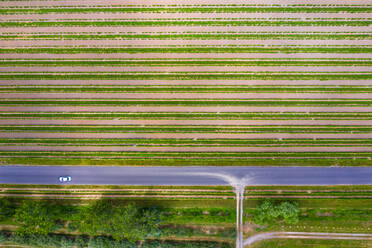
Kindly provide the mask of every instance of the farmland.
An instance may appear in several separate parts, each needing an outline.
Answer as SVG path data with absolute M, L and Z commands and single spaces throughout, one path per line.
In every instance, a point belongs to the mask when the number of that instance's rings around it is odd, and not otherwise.
M 278 1 L 231 1 L 219 5 L 215 1 L 197 2 L 151 1 L 141 5 L 134 1 L 123 3 L 119 1 L 22 1 L 0 1 L 1 29 L 0 48 L 0 162 L 4 165 L 18 164 L 25 165 L 233 165 L 243 166 L 258 165 L 295 165 L 344 166 L 371 165 L 372 140 L 371 115 L 372 97 L 372 45 L 371 18 L 372 6 L 365 1 L 311 2 L 299 1 L 285 5 Z

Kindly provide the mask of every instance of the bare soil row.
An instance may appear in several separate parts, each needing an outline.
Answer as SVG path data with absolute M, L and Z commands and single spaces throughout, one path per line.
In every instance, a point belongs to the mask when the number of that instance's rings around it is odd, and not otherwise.
M 0 146 L 0 151 L 65 151 L 67 152 L 84 151 L 96 152 L 101 151 L 111 151 L 115 152 L 124 151 L 132 151 L 161 152 L 372 152 L 372 147 L 332 147 L 334 146 L 326 147 L 313 147 L 315 146 L 307 147 L 171 147 L 161 146 L 145 147 L 123 146 Z
M 277 80 L 273 81 L 269 80 L 177 80 L 115 80 L 79 80 L 78 82 L 75 80 L 5 80 L 0 80 L 0 85 L 71 85 L 77 85 L 77 83 L 80 85 L 103 85 L 101 86 L 110 85 L 168 85 L 166 86 L 179 85 L 270 85 L 275 86 L 288 85 L 290 86 L 321 85 L 367 85 L 365 86 L 372 85 L 372 80 L 328 80 L 324 81 L 318 80 Z
M 53 13 L 51 14 L 8 14 L 1 15 L 1 20 L 4 21 L 22 20 L 24 19 L 37 21 L 41 19 L 54 20 L 68 19 L 72 20 L 83 19 L 149 19 L 159 18 L 170 19 L 180 18 L 180 13 L 105 13 Z M 242 13 L 182 13 L 182 18 L 288 18 L 290 14 L 290 18 L 365 18 L 369 18 L 371 13 L 289 13 L 245 13 L 242 16 Z
M 30 54 L 14 53 L 1 54 L 2 59 L 117 59 L 124 58 L 122 59 L 140 58 L 144 59 L 157 58 L 167 58 L 171 59 L 182 58 L 235 58 L 291 58 L 346 58 L 372 58 L 372 53 L 287 53 L 218 53 L 138 53 L 134 54 L 126 53 L 112 53 L 108 54 L 102 53 L 88 53 L 66 54 L 31 53 Z
M 0 125 L 215 125 L 213 126 L 222 125 L 303 125 L 307 126 L 316 125 L 335 125 L 339 126 L 360 125 L 371 125 L 371 120 L 155 120 L 96 120 L 92 119 L 88 120 L 76 120 L 72 119 L 68 120 L 48 119 L 38 119 L 34 120 L 30 119 L 26 119 L 22 120 L 18 119 L 0 119 Z
M 115 39 L 111 40 L 107 39 L 108 40 L 0 40 L 0 47 L 43 47 L 66 46 L 95 46 L 99 44 L 101 46 L 152 46 L 195 45 L 211 45 L 215 46 L 238 45 L 284 45 L 288 46 L 290 45 L 317 46 L 322 45 L 326 46 L 335 45 L 355 45 L 353 46 L 371 45 L 371 40 L 185 40 L 180 39 L 174 40 L 138 40 L 127 40 Z M 42 28 L 38 28 L 38 32 L 43 32 Z M 98 27 L 93 27 L 97 31 Z M 77 27 L 73 27 L 74 31 Z M 57 29 L 59 27 L 53 27 Z M 6 28 L 4 31 L 7 32 Z
M 169 107 L 159 106 L 146 107 L 142 106 L 118 107 L 100 106 L 29 106 L 7 106 L 1 107 L 0 105 L 0 111 L 13 112 L 89 112 L 191 112 L 212 112 L 216 113 L 223 112 L 372 112 L 372 106 L 362 107 L 253 107 L 219 106 L 208 107 L 180 106 L 173 106 Z
M 161 133 L 87 133 L 56 133 L 34 132 L 16 132 L 12 133 L 0 132 L 0 138 L 70 138 L 85 139 L 83 138 L 110 139 L 120 138 L 147 139 L 363 139 L 372 138 L 372 133 L 358 134 L 350 134 L 342 133 L 338 134 L 326 133 L 317 133 L 313 134 L 307 133 L 235 133 Z
M 60 66 L 56 67 L 50 66 L 30 66 L 22 67 L 24 66 L 10 67 L 0 67 L 0 72 L 10 73 L 11 72 L 87 72 L 95 73 L 100 72 L 192 72 L 196 73 L 201 72 L 251 72 L 249 71 L 258 72 L 280 72 L 284 71 L 293 72 L 359 72 L 372 72 L 372 66 L 230 66 L 225 66 Z
M 155 26 L 147 27 L 149 26 L 133 27 L 109 27 L 111 26 L 103 27 L 88 26 L 86 27 L 73 26 L 69 27 L 58 26 L 54 27 L 1 27 L 3 33 L 39 33 L 68 32 L 77 32 L 81 33 L 86 32 L 135 32 L 133 33 L 142 32 L 369 32 L 371 31 L 369 26 Z
M 174 93 L 168 92 L 170 93 L 0 93 L 0 98 L 9 99 L 83 99 L 142 99 L 146 100 L 153 99 L 237 99 L 235 100 L 242 99 L 285 99 L 321 99 L 325 100 L 330 99 L 372 99 L 372 93 L 279 93 L 281 92 L 275 93 Z
M 139 5 L 139 2 L 136 0 L 128 0 L 124 2 L 119 0 L 101 0 L 103 1 L 93 0 L 86 1 L 78 0 L 70 1 L 66 0 L 52 1 L 54 0 L 46 1 L 42 0 L 42 1 L 35 0 L 29 1 L 13 1 L 10 0 L 6 1 L 1 1 L 0 5 L 5 7 L 12 6 L 16 7 L 25 6 L 78 6 L 113 5 Z M 141 5 L 200 5 L 200 4 L 207 5 L 215 5 L 219 3 L 214 0 L 205 0 L 202 2 L 195 0 L 148 0 L 145 4 L 141 3 Z M 345 5 L 343 4 L 351 5 L 349 4 L 358 5 L 366 5 L 371 3 L 367 0 L 353 0 L 352 3 L 347 0 L 312 0 L 311 4 L 317 5 L 320 4 L 325 5 L 330 4 Z M 274 4 L 278 4 L 282 5 L 284 1 L 276 0 L 251 0 L 247 3 L 247 1 L 243 0 L 229 0 L 222 3 L 226 5 L 231 4 L 265 4 L 271 5 Z M 309 4 L 309 0 L 289 0 L 284 4 Z

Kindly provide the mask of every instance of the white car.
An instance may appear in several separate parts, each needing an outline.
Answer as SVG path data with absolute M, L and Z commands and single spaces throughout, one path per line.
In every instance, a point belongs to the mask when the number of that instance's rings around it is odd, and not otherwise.
M 63 183 L 66 182 L 71 182 L 71 177 L 69 176 L 60 176 L 59 179 L 59 181 Z

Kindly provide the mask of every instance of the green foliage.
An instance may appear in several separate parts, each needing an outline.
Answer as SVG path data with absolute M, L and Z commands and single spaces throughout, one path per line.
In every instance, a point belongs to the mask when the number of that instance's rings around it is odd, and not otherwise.
M 0 233 L 0 244 L 5 242 L 8 241 L 8 236 L 4 233 Z
M 97 236 L 101 234 L 110 234 L 116 241 L 120 241 L 126 239 L 133 243 L 137 241 L 143 240 L 150 235 L 156 235 L 159 231 L 158 226 L 161 220 L 161 213 L 155 209 L 141 209 L 132 204 L 125 206 L 113 206 L 112 202 L 105 200 L 107 201 L 101 201 L 95 202 L 84 208 L 75 216 L 72 225 L 76 226 L 80 232 L 85 233 L 91 236 Z
M 113 209 L 109 201 L 97 201 L 89 205 L 85 208 L 82 208 L 74 217 L 74 223 L 78 228 L 80 232 L 85 233 L 91 236 L 96 236 L 108 230 L 109 230 L 109 221 L 113 213 Z
M 5 198 L 0 198 L 0 221 L 10 217 L 13 216 L 14 212 L 14 208 L 13 207 L 9 200 Z
M 36 201 L 24 201 L 22 206 L 16 210 L 15 216 L 15 220 L 21 225 L 17 231 L 21 236 L 25 234 L 40 234 L 45 235 L 49 233 L 53 228 L 56 222 L 56 216 L 53 212 L 53 208 L 49 205 Z
M 110 237 L 102 236 L 88 239 L 87 237 L 83 236 L 77 236 L 79 237 L 64 235 L 57 235 L 53 234 L 45 235 L 28 235 L 26 234 L 22 236 L 12 233 L 0 232 L 0 243 L 6 241 L 10 241 L 12 244 L 29 246 L 41 248 L 138 248 L 202 248 L 228 248 L 232 247 L 228 243 L 208 242 L 196 242 L 192 241 L 182 242 L 153 240 L 144 242 L 140 244 L 134 244 L 127 240 L 119 241 L 114 240 Z
M 254 219 L 256 223 L 261 225 L 272 222 L 278 220 L 283 220 L 287 224 L 296 224 L 299 220 L 299 215 L 300 211 L 297 203 L 286 202 L 282 202 L 276 205 L 270 200 L 265 200 L 262 204 L 258 205 L 256 211 Z
M 117 241 L 113 240 L 103 237 L 99 237 L 97 238 L 89 239 L 88 248 L 135 248 L 136 246 L 136 245 L 127 241 Z
M 75 232 L 77 230 L 77 226 L 72 222 L 71 222 L 67 224 L 67 231 L 70 232 Z

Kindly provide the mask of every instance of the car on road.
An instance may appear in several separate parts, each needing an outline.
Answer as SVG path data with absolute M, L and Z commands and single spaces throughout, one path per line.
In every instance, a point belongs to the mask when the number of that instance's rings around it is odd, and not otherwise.
M 66 182 L 71 182 L 71 176 L 60 176 L 59 179 L 59 181 L 63 183 Z

